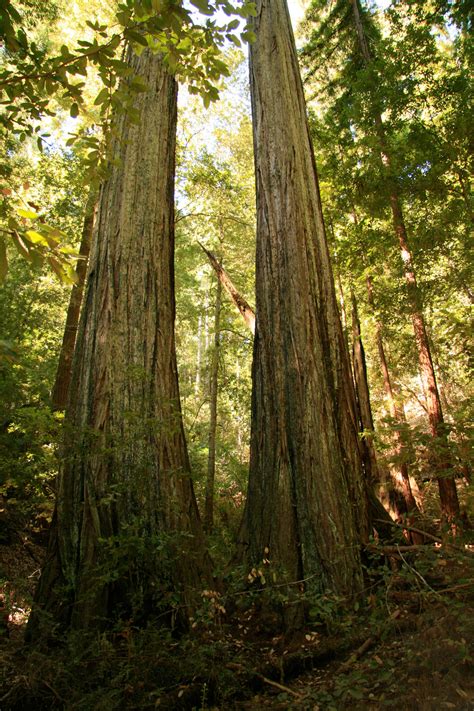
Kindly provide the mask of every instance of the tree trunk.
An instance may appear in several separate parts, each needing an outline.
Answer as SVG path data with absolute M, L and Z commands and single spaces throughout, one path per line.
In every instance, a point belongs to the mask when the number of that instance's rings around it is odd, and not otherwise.
M 222 286 L 220 278 L 217 279 L 214 326 L 214 346 L 211 357 L 210 380 L 210 415 L 208 445 L 208 466 L 206 483 L 204 527 L 207 534 L 212 533 L 214 522 L 214 491 L 216 460 L 216 443 L 217 421 L 218 391 L 218 386 L 220 339 L 220 327 L 222 292 Z
M 254 28 L 258 39 L 250 46 L 250 73 L 257 189 L 257 271 L 256 278 L 257 318 L 254 348 L 250 472 L 247 502 L 240 537 L 244 559 L 250 566 L 270 560 L 276 574 L 281 571 L 286 581 L 305 579 L 308 590 L 350 595 L 359 590 L 363 582 L 359 546 L 369 535 L 369 518 L 348 354 L 345 349 L 323 221 L 316 171 L 306 115 L 305 103 L 290 20 L 285 0 L 258 0 Z M 286 624 L 296 624 L 287 607 Z
M 72 288 L 67 312 L 64 332 L 56 376 L 51 396 L 51 402 L 53 410 L 65 410 L 71 378 L 72 364 L 83 294 L 95 217 L 97 208 L 97 197 L 94 190 L 88 198 L 79 251 L 81 258 L 78 262 L 76 270 L 77 280 Z
M 460 512 L 456 486 L 452 471 L 452 465 L 444 423 L 443 416 L 423 313 L 421 296 L 417 283 L 403 213 L 401 201 L 394 181 L 390 176 L 392 162 L 381 115 L 375 109 L 374 114 L 375 127 L 379 142 L 382 162 L 387 172 L 390 188 L 390 203 L 392 214 L 394 231 L 398 242 L 404 267 L 407 292 L 418 353 L 419 365 L 426 398 L 430 430 L 435 441 L 433 445 L 434 450 L 433 461 L 434 468 L 437 473 L 442 513 L 447 520 L 457 519 Z M 353 8 L 354 21 L 362 56 L 366 67 L 371 64 L 371 56 L 359 8 L 359 0 L 350 0 Z
M 395 511 L 400 514 L 419 510 L 412 491 L 406 457 L 407 453 L 401 428 L 396 427 L 394 431 L 396 454 L 400 461 L 395 468 L 395 489 L 401 490 L 405 505 L 401 507 L 399 497 L 395 503 Z M 397 405 L 392 386 L 383 341 L 383 326 L 377 318 L 376 325 L 376 339 L 385 392 L 388 404 L 390 416 L 397 425 L 406 423 L 404 408 Z M 366 281 L 369 305 L 375 313 L 372 278 L 367 276 Z
M 220 282 L 241 314 L 247 326 L 254 335 L 255 332 L 255 312 L 244 298 L 237 290 L 227 273 L 223 268 L 214 254 L 206 249 L 200 242 L 199 244 L 207 256 L 211 265 L 215 271 Z
M 356 395 L 361 424 L 361 428 L 368 461 L 366 467 L 370 472 L 374 484 L 378 483 L 380 479 L 374 442 L 374 425 L 371 406 L 364 346 L 363 346 L 356 298 L 353 290 L 351 290 L 352 318 L 352 343 L 354 378 Z
M 202 547 L 202 532 L 191 480 L 180 406 L 175 347 L 174 250 L 174 186 L 177 85 L 157 56 L 146 50 L 138 57 L 129 52 L 129 66 L 147 82 L 150 90 L 137 95 L 135 105 L 140 112 L 138 125 L 131 125 L 123 115 L 116 120 L 115 159 L 100 195 L 84 304 L 77 341 L 66 421 L 66 436 L 55 517 L 47 559 L 36 596 L 36 611 L 30 623 L 30 636 L 37 636 L 42 608 L 65 627 L 103 627 L 121 615 L 139 624 L 150 614 L 170 610 L 169 592 L 186 606 L 209 571 Z

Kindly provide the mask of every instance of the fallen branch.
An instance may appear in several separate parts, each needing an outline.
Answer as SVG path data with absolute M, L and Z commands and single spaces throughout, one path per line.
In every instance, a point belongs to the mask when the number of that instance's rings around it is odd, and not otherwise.
M 397 554 L 402 551 L 407 553 L 421 551 L 426 551 L 427 547 L 423 544 L 418 544 L 401 546 L 391 545 L 387 545 L 367 544 L 366 549 L 382 554 L 387 555 Z M 433 551 L 438 552 L 442 552 L 442 548 L 432 548 Z
M 399 529 L 404 530 L 411 531 L 422 535 L 439 544 L 452 549 L 456 551 L 464 554 L 468 556 L 468 557 L 472 557 L 473 553 L 472 552 L 451 543 L 447 543 L 440 538 L 420 529 L 404 524 L 399 524 L 393 521 L 391 521 L 389 525 Z M 385 523 L 386 522 L 378 519 L 373 520 L 378 521 Z
M 300 700 L 304 699 L 304 696 L 294 691 L 290 688 L 284 685 L 274 681 L 260 674 L 256 673 L 256 676 L 262 680 L 265 683 L 279 690 L 289 694 Z
M 371 637 L 368 637 L 359 648 L 354 651 L 346 662 L 342 663 L 339 667 L 338 672 L 345 672 L 375 643 L 375 639 Z
M 437 594 L 442 594 L 447 593 L 454 592 L 458 590 L 467 588 L 472 587 L 474 587 L 474 580 L 470 581 L 471 582 L 456 585 L 448 588 L 441 589 L 436 591 Z
M 282 684 L 270 679 L 262 674 L 258 672 L 253 672 L 253 675 L 265 683 L 281 691 L 288 693 L 301 700 L 305 697 L 294 691 L 290 688 Z M 232 662 L 227 663 L 227 668 L 233 669 L 246 672 L 247 671 L 243 665 L 238 663 Z

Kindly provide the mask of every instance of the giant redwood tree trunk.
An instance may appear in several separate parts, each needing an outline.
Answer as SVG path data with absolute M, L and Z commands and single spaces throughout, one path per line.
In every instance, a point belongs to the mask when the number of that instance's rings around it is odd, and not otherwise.
M 256 42 L 250 46 L 250 69 L 257 193 L 257 269 L 256 280 L 257 320 L 254 350 L 250 473 L 246 508 L 240 534 L 244 560 L 251 565 L 266 560 L 289 581 L 304 579 L 309 590 L 352 594 L 361 587 L 362 575 L 359 549 L 369 532 L 369 517 L 348 355 L 344 345 L 326 240 L 315 165 L 307 123 L 305 103 L 286 0 L 258 0 L 255 22 Z
M 418 354 L 419 366 L 427 403 L 427 409 L 431 435 L 435 438 L 434 447 L 433 464 L 438 476 L 438 483 L 442 513 L 449 521 L 459 517 L 460 510 L 455 481 L 452 475 L 452 465 L 445 428 L 441 404 L 422 307 L 421 293 L 418 286 L 402 208 L 402 203 L 395 183 L 390 176 L 392 162 L 382 117 L 376 109 L 374 115 L 375 128 L 379 143 L 382 162 L 386 170 L 390 186 L 390 204 L 393 221 L 394 232 L 399 245 L 404 268 L 407 291 Z M 372 60 L 369 46 L 365 32 L 358 0 L 350 0 L 353 10 L 354 23 L 363 60 L 366 67 L 370 65 Z
M 48 557 L 39 586 L 29 634 L 36 636 L 42 608 L 67 627 L 97 627 L 122 614 L 137 622 L 168 604 L 162 601 L 170 592 L 187 604 L 207 569 L 201 546 L 201 528 L 191 480 L 180 408 L 174 334 L 175 307 L 173 262 L 174 244 L 174 182 L 177 85 L 174 79 L 164 70 L 159 57 L 145 50 L 140 57 L 130 54 L 130 67 L 149 84 L 149 91 L 139 94 L 135 104 L 140 112 L 139 125 L 131 125 L 123 116 L 117 119 L 116 160 L 101 191 L 66 418 L 67 436 L 60 476 L 57 506 Z

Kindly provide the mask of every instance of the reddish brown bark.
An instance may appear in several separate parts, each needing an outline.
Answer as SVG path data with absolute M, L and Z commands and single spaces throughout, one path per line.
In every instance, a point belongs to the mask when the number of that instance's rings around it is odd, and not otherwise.
M 254 28 L 258 39 L 249 49 L 257 195 L 256 324 L 253 370 L 251 453 L 248 494 L 243 524 L 239 536 L 244 558 L 250 568 L 268 565 L 287 582 L 304 578 L 307 589 L 316 592 L 334 592 L 349 596 L 359 590 L 363 580 L 359 548 L 369 533 L 368 491 L 359 445 L 354 394 L 348 356 L 341 327 L 323 219 L 315 164 L 307 121 L 306 108 L 288 11 L 285 0 L 258 0 Z M 294 617 L 297 606 L 287 606 L 285 616 Z
M 174 249 L 174 186 L 177 107 L 177 84 L 156 55 L 146 50 L 138 57 L 130 51 L 127 58 L 132 72 L 142 76 L 149 89 L 134 98 L 140 121 L 132 125 L 122 113 L 115 121 L 114 162 L 101 189 L 85 295 L 74 358 L 56 506 L 49 547 L 28 627 L 29 638 L 41 636 L 45 610 L 54 622 L 65 628 L 100 629 L 123 617 L 139 625 L 150 616 L 172 614 L 169 597 L 181 596 L 181 620 L 187 622 L 186 608 L 191 605 L 204 581 L 210 581 L 210 569 L 203 545 L 202 529 L 193 488 L 181 414 L 175 344 Z

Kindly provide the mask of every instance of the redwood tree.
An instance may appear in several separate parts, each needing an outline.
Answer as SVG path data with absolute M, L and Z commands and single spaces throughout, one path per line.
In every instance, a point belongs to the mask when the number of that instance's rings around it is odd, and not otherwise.
M 250 72 L 257 193 L 257 267 L 256 282 L 257 319 L 254 350 L 251 449 L 248 497 L 240 537 L 244 559 L 254 564 L 264 559 L 283 569 L 286 581 L 305 579 L 310 590 L 349 595 L 360 589 L 362 576 L 359 547 L 369 534 L 369 515 L 348 355 L 343 339 L 325 233 L 314 158 L 307 123 L 305 103 L 286 0 L 258 0 L 254 28 L 256 40 L 250 49 Z
M 451 520 L 459 516 L 459 504 L 455 481 L 452 475 L 452 466 L 440 398 L 423 311 L 421 292 L 418 286 L 411 248 L 405 223 L 402 203 L 395 181 L 392 176 L 393 170 L 391 153 L 382 117 L 375 102 L 371 108 L 375 132 L 388 186 L 389 199 L 392 216 L 394 234 L 399 246 L 404 269 L 406 287 L 418 355 L 419 367 L 425 393 L 430 430 L 435 440 L 434 449 L 442 450 L 440 456 L 435 453 L 433 457 L 433 464 L 438 473 L 438 484 L 442 511 L 445 517 Z M 354 27 L 358 40 L 361 56 L 366 69 L 372 67 L 372 56 L 365 28 L 359 0 L 350 0 L 352 6 Z
M 201 527 L 192 485 L 180 409 L 174 333 L 175 310 L 173 260 L 174 246 L 174 187 L 177 86 L 173 77 L 165 70 L 159 57 L 146 50 L 138 58 L 130 51 L 128 60 L 133 73 L 142 76 L 149 89 L 136 97 L 139 120 L 133 124 L 123 113 L 116 121 L 112 163 L 108 177 L 101 190 L 66 417 L 67 429 L 58 489 L 58 498 L 47 559 L 36 595 L 35 612 L 30 621 L 29 636 L 37 636 L 43 608 L 63 625 L 83 628 L 100 626 L 122 614 L 138 622 L 161 606 L 168 607 L 167 596 L 179 594 L 186 604 L 208 569 L 201 544 Z

